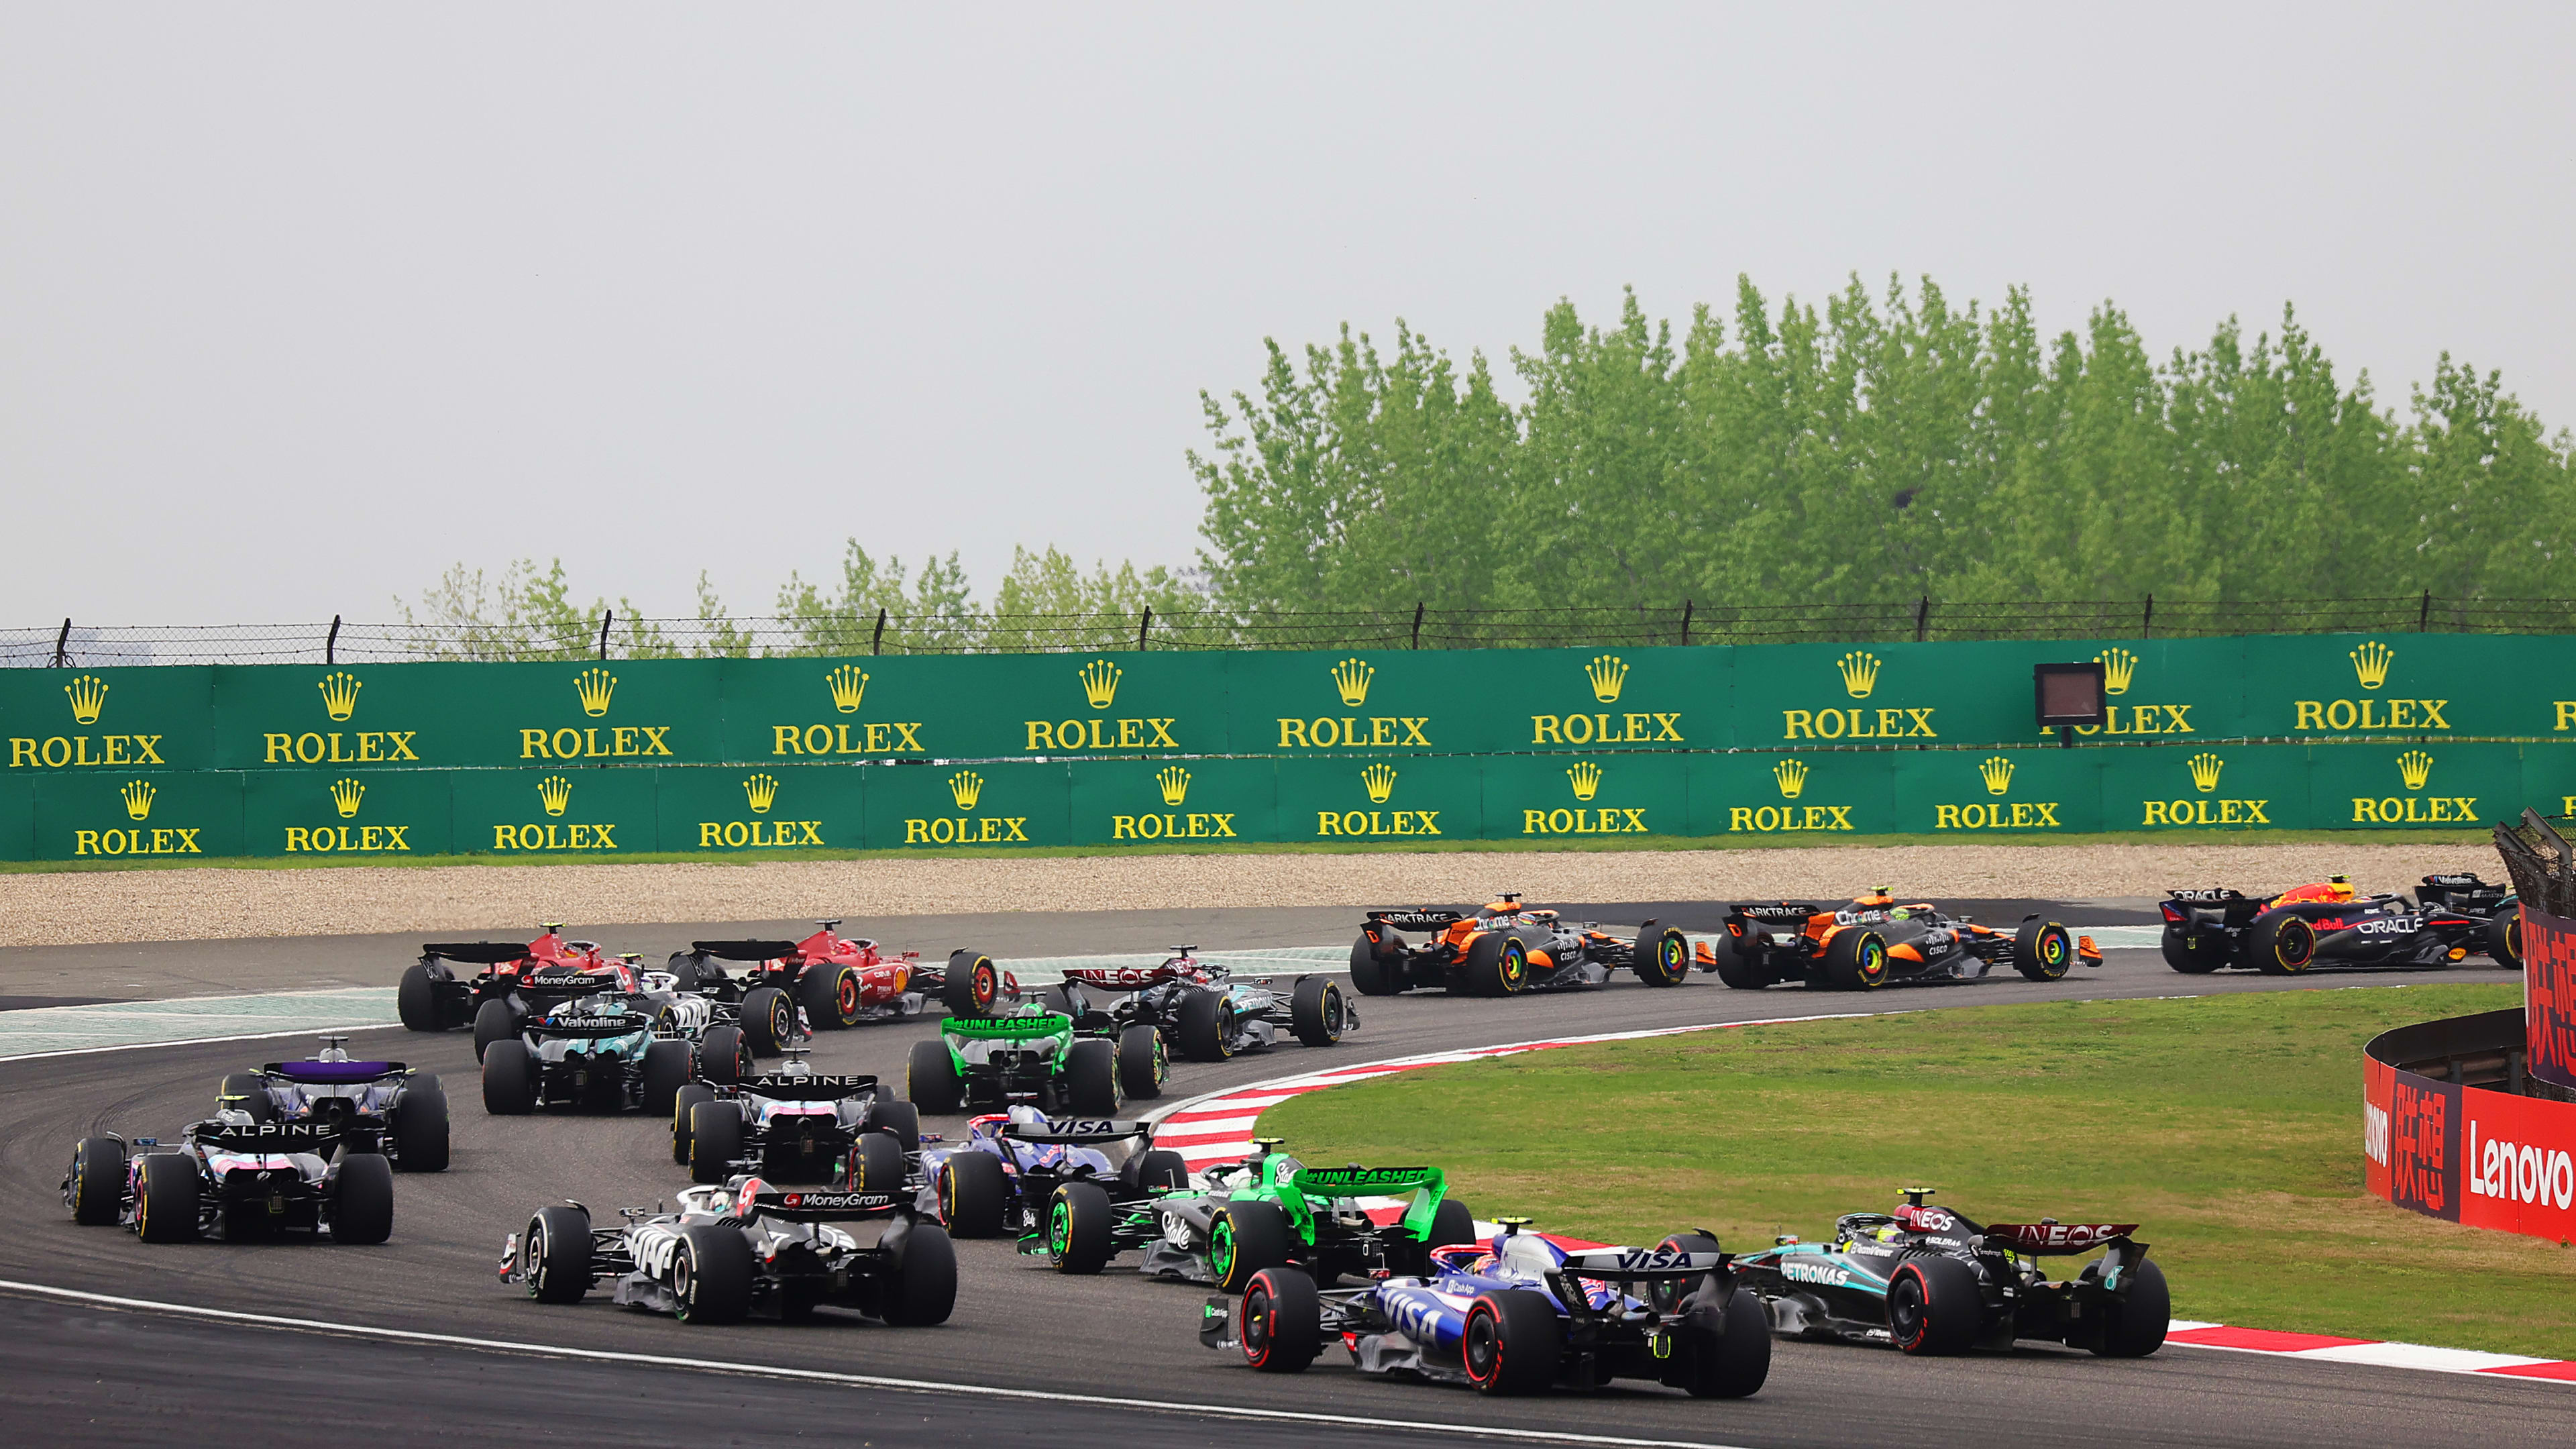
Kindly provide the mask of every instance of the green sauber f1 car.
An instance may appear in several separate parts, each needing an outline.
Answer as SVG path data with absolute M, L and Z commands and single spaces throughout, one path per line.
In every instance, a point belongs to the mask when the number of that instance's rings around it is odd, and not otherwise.
M 1071 1016 L 1026 1007 L 1016 1014 L 987 1018 L 944 1018 L 939 1036 L 914 1043 L 908 1062 L 906 1095 L 921 1112 L 998 1111 L 1021 1105 L 1034 1106 L 1044 1113 L 1113 1118 L 1126 1101 L 1117 1070 L 1117 1044 L 1100 1038 L 1077 1038 Z
M 1293 1264 L 1326 1287 L 1343 1275 L 1420 1275 L 1428 1272 L 1431 1248 L 1475 1239 L 1475 1221 L 1465 1205 L 1445 1195 L 1445 1177 L 1436 1167 L 1312 1168 L 1276 1150 L 1281 1139 L 1261 1138 L 1250 1158 L 1206 1172 L 1206 1193 L 1166 1195 L 1152 1205 L 1161 1231 L 1146 1247 L 1141 1272 L 1240 1291 L 1263 1269 Z M 1406 1198 L 1399 1215 L 1384 1223 L 1363 1204 L 1367 1198 Z

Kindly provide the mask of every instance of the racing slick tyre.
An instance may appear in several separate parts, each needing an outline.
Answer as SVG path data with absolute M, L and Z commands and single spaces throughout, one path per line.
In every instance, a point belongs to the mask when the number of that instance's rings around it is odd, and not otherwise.
M 512 1038 L 494 1042 L 484 1055 L 482 1066 L 482 1093 L 487 1115 L 528 1115 L 535 1107 L 538 1090 L 537 1067 L 525 1043 Z
M 746 992 L 740 1004 L 740 1018 L 746 1043 L 755 1055 L 776 1056 L 796 1037 L 797 1009 L 787 993 L 775 987 L 761 986 Z M 809 1011 L 808 1016 L 821 1025 L 823 1020 Z
M 1282 1266 L 1257 1273 L 1246 1288 L 1240 1305 L 1238 1338 L 1247 1364 L 1257 1372 L 1302 1373 L 1321 1351 L 1323 1340 L 1319 1294 L 1315 1282 L 1299 1269 Z
M 1004 1171 L 999 1159 L 983 1152 L 961 1151 L 948 1155 L 939 1168 L 937 1184 L 939 1216 L 952 1237 L 973 1239 L 998 1236 L 1002 1231 L 1007 1189 Z
M 1490 997 L 1507 996 L 1522 993 L 1527 983 L 1527 947 L 1518 937 L 1497 931 L 1478 936 L 1469 946 L 1463 966 L 1463 980 L 1467 994 Z
M 1160 1097 L 1164 1083 L 1168 1078 L 1168 1051 L 1157 1027 L 1141 1023 L 1124 1028 L 1116 1044 L 1117 1069 L 1121 1087 L 1128 1098 L 1149 1100 Z
M 405 970 L 399 982 L 397 996 L 398 1017 L 405 1029 L 416 1032 L 438 1032 L 446 1028 L 439 1005 L 436 981 L 426 964 L 417 962 Z
M 1769 1321 L 1757 1295 L 1720 1279 L 1716 1286 L 1723 1300 L 1706 1304 L 1695 1303 L 1686 1312 L 1674 1368 L 1663 1381 L 1669 1386 L 1682 1388 L 1693 1397 L 1742 1398 L 1757 1392 L 1767 1379 L 1773 1343 Z
M 1824 983 L 1832 989 L 1866 991 L 1884 985 L 1888 969 L 1888 947 L 1882 935 L 1872 930 L 1846 928 L 1836 933 L 1826 945 L 1822 963 Z
M 952 953 L 945 975 L 943 999 L 950 1015 L 978 1018 L 991 1016 L 1002 994 L 1000 973 L 988 954 L 961 948 Z
M 902 1152 L 909 1154 L 920 1151 L 919 1110 L 911 1102 L 880 1099 L 873 1103 L 867 1125 L 880 1135 L 892 1136 Z
M 704 987 L 718 984 L 722 974 L 721 967 L 713 967 L 692 951 L 672 952 L 666 967 L 675 978 L 673 990 L 680 993 L 695 993 Z
M 1901 1261 L 1891 1277 L 1886 1299 L 1891 1335 L 1897 1347 L 1909 1355 L 1947 1356 L 1966 1353 L 1973 1345 L 1981 1325 L 1983 1307 L 1980 1287 L 1972 1268 L 1955 1258 L 1920 1254 Z
M 1482 1393 L 1512 1395 L 1542 1392 L 1554 1382 L 1564 1352 L 1564 1331 L 1556 1308 L 1543 1293 L 1525 1289 L 1501 1289 L 1482 1294 L 1469 1307 L 1462 1334 L 1462 1358 L 1471 1383 Z
M 2259 971 L 2265 974 L 2281 975 L 2300 974 L 2313 963 L 2316 940 L 2314 928 L 2305 918 L 2285 913 L 2276 913 L 2257 920 L 2247 934 L 2247 952 Z
M 518 1036 L 517 1021 L 507 1002 L 497 999 L 483 1001 L 473 1019 L 473 1034 L 476 1053 L 479 1060 L 494 1042 Z
M 1058 1272 L 1073 1275 L 1098 1274 L 1113 1254 L 1112 1230 L 1116 1213 L 1108 1193 L 1097 1183 L 1076 1179 L 1059 1185 L 1050 1198 L 1047 1223 L 1047 1249 L 1050 1260 Z
M 1744 953 L 1732 932 L 1721 931 L 1703 939 L 1715 971 L 1722 983 L 1731 989 L 1746 990 L 1759 990 L 1771 984 L 1768 975 Z
M 1076 1114 L 1113 1118 L 1125 1101 L 1119 1082 L 1117 1048 L 1108 1041 L 1092 1038 L 1077 1040 L 1067 1054 L 1065 1070 L 1068 1104 Z
M 899 1326 L 931 1326 L 946 1321 L 953 1310 L 957 1280 L 955 1251 L 948 1233 L 936 1224 L 917 1222 L 911 1225 L 894 1252 L 894 1271 L 884 1286 L 880 1300 L 885 1322 Z
M 1232 1057 L 1237 1032 L 1232 1013 L 1222 993 L 1204 990 L 1192 990 L 1183 996 L 1176 1013 L 1179 1044 L 1183 1054 L 1191 1060 L 1205 1062 L 1221 1062 Z
M 86 1137 L 77 1142 L 71 1168 L 68 1197 L 75 1223 L 83 1225 L 115 1225 L 119 1220 L 127 1168 L 124 1144 L 114 1137 Z
M 1221 1205 L 1210 1226 L 1209 1261 L 1215 1284 L 1223 1292 L 1240 1292 L 1261 1270 L 1287 1265 L 1291 1247 L 1291 1232 L 1284 1212 L 1275 1204 L 1254 1200 L 1233 1200 Z
M 1418 1243 L 1399 1233 L 1385 1239 L 1389 1269 L 1399 1276 L 1431 1276 L 1431 1250 L 1441 1247 L 1475 1242 L 1477 1238 L 1473 1213 L 1459 1200 L 1445 1197 L 1436 1207 L 1428 1235 Z
M 691 1111 L 688 1169 L 693 1183 L 716 1185 L 727 1183 L 735 1162 L 743 1153 L 743 1125 L 739 1109 L 731 1102 L 711 1101 L 698 1104 Z
M 1632 970 L 1640 982 L 1653 987 L 1667 987 L 1682 984 L 1687 978 L 1691 965 L 1691 952 L 1684 934 L 1677 928 L 1668 927 L 1651 939 L 1636 941 L 1632 955 Z
M 684 1167 L 688 1165 L 691 1139 L 691 1112 L 696 1105 L 715 1100 L 712 1089 L 703 1084 L 693 1082 L 683 1086 L 675 1093 L 672 1111 L 672 1139 L 674 1164 Z
M 2152 1355 L 2164 1344 L 2170 1327 L 2170 1298 L 2168 1286 L 2159 1266 L 2151 1258 L 2140 1263 L 2124 1299 L 2109 1311 L 2102 1326 L 2100 1340 L 2087 1345 L 2097 1356 L 2137 1358 Z M 2097 1273 L 2097 1267 L 2088 1266 L 2086 1275 Z
M 135 1227 L 142 1242 L 168 1243 L 196 1241 L 200 1235 L 199 1198 L 201 1183 L 196 1164 L 182 1153 L 152 1154 L 143 1157 L 140 1186 L 135 1203 Z
M 1187 1189 L 1189 1176 L 1186 1161 L 1178 1152 L 1158 1148 L 1130 1160 L 1130 1165 L 1121 1172 L 1138 1192 L 1159 1188 L 1178 1190 Z
M 392 1136 L 402 1172 L 442 1172 L 449 1166 L 451 1129 L 449 1100 L 437 1078 L 433 1077 L 405 1091 L 393 1109 Z
M 849 1157 L 848 1174 L 851 1190 L 864 1193 L 900 1193 L 907 1175 L 905 1154 L 896 1138 L 884 1132 L 863 1132 L 852 1145 Z
M 1680 1312 L 1682 1304 L 1705 1285 L 1682 1280 L 1660 1279 L 1650 1281 L 1645 1288 L 1645 1298 L 1658 1313 Z M 1717 1253 L 1722 1251 L 1719 1239 L 1705 1233 L 1693 1232 L 1669 1235 L 1658 1245 L 1662 1250 Z
M 910 1050 L 907 1066 L 905 1095 L 918 1109 L 935 1114 L 951 1114 L 960 1110 L 965 1088 L 944 1039 L 934 1037 L 914 1042 Z
M 1292 997 L 1292 1030 L 1301 1042 L 1310 1047 L 1328 1047 L 1338 1043 L 1347 1027 L 1348 1012 L 1338 984 L 1326 977 L 1311 976 L 1299 979 Z
M 394 1190 L 391 1164 L 381 1152 L 360 1152 L 346 1155 L 338 1165 L 332 1194 L 330 1228 L 334 1244 L 372 1245 L 384 1243 L 390 1235 L 394 1214 Z
M 1393 995 L 1402 989 L 1399 978 L 1378 956 L 1375 944 L 1364 934 L 1357 939 L 1350 956 L 1350 973 L 1354 987 L 1364 995 Z
M 662 1039 L 648 1043 L 641 1066 L 641 1111 L 651 1115 L 666 1115 L 673 1112 L 678 1091 L 690 1081 L 693 1053 L 692 1045 L 680 1039 Z
M 796 995 L 809 1023 L 815 1030 L 838 1030 L 854 1026 L 859 1019 L 861 981 L 857 968 L 847 965 L 817 965 L 808 968 L 796 982 Z
M 728 1024 L 710 1027 L 697 1044 L 694 1063 L 696 1077 L 720 1085 L 732 1085 L 757 1074 L 757 1067 L 741 1027 Z
M 2012 957 L 2015 969 L 2029 981 L 2052 981 L 2062 979 L 2076 958 L 2075 944 L 2071 933 L 2062 924 L 2033 917 L 2024 921 L 2014 939 Z
M 2183 931 L 2171 924 L 2164 928 L 2160 940 L 2160 949 L 2164 960 L 2174 971 L 2185 974 L 2207 974 L 2225 965 L 2224 941 L 2209 933 Z
M 277 1108 L 267 1092 L 265 1077 L 255 1071 L 226 1074 L 219 1084 L 218 1109 L 229 1107 L 246 1112 L 254 1124 L 264 1124 L 277 1120 Z
M 521 1241 L 519 1268 L 531 1299 L 552 1304 L 576 1304 L 585 1297 L 591 1284 L 591 1246 L 590 1223 L 586 1211 L 564 1204 L 540 1207 L 530 1220 Z
M 749 1313 L 753 1284 L 753 1261 L 749 1242 L 737 1228 L 704 1224 L 683 1226 L 670 1269 L 676 1316 L 684 1323 L 695 1325 L 725 1325 L 739 1322 Z
M 2518 907 L 2507 907 L 2490 918 L 2482 933 L 2484 950 L 2497 965 L 2509 970 L 2522 970 L 2522 926 Z

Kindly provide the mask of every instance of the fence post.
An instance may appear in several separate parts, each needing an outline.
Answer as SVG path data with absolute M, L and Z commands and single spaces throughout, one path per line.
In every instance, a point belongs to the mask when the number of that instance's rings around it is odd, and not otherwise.
M 1928 594 L 1920 597 L 1915 621 L 1916 643 L 1927 642 L 1928 632 L 1928 620 L 1930 601 Z
M 1148 637 L 1153 617 L 1153 612 L 1149 604 L 1143 608 L 1140 624 L 1137 647 L 1140 653 L 1148 648 Z
M 72 621 L 68 616 L 62 624 L 53 661 L 53 667 L 67 667 L 67 643 Z
M 342 626 L 342 616 L 335 614 L 326 642 L 326 666 L 336 665 L 336 640 Z
M 607 657 L 610 630 L 614 615 L 613 609 L 604 611 L 598 647 L 598 656 L 603 662 Z
M 2419 617 L 2418 632 L 2427 632 L 2429 625 L 2429 616 L 2431 595 L 2429 589 L 2423 592 Z
M 1689 645 L 1694 602 L 1686 599 L 1680 632 L 1680 643 L 1685 646 Z
M 1426 605 L 1423 601 L 1418 601 L 1412 629 L 1412 648 L 1416 650 L 1420 649 L 1420 638 Z M 66 630 L 69 622 L 66 621 Z
M 871 656 L 881 653 L 881 644 L 888 620 L 888 609 L 881 606 L 871 645 Z
M 2141 627 L 2141 641 L 2151 637 L 2151 631 L 2153 611 L 2153 596 L 2150 592 L 2145 598 Z

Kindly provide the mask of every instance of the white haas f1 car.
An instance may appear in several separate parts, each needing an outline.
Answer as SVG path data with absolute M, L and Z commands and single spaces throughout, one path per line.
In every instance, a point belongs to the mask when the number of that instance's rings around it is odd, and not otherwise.
M 572 1202 L 539 1208 L 523 1231 L 506 1239 L 499 1270 L 503 1283 L 524 1284 L 530 1297 L 551 1304 L 577 1304 L 604 1278 L 612 1281 L 614 1302 L 669 1313 L 690 1324 L 730 1324 L 755 1314 L 790 1321 L 807 1320 L 820 1305 L 847 1308 L 898 1326 L 933 1325 L 949 1318 L 957 1286 L 953 1245 L 938 1224 L 918 1220 L 899 1194 L 775 1187 L 755 1176 L 723 1185 L 683 1189 L 676 1214 L 624 1209 L 622 1227 L 594 1229 L 587 1208 Z M 879 1225 L 867 1242 L 853 1227 Z
M 1593 1390 L 1621 1377 L 1660 1383 L 1699 1397 L 1745 1397 L 1761 1389 L 1771 1361 L 1770 1333 L 1757 1299 L 1738 1290 L 1715 1239 L 1699 1234 L 1674 1237 L 1658 1248 L 1568 1249 L 1537 1235 L 1518 1232 L 1524 1220 L 1504 1218 L 1491 1241 L 1434 1248 L 1429 1276 L 1385 1278 L 1354 1289 L 1319 1289 L 1313 1277 L 1296 1267 L 1272 1267 L 1255 1274 L 1236 1307 L 1222 1296 L 1206 1300 L 1200 1337 L 1206 1347 L 1240 1352 L 1250 1367 L 1265 1372 L 1302 1372 L 1330 1340 L 1339 1340 L 1361 1372 L 1469 1385 L 1488 1393 L 1532 1393 L 1557 1385 Z

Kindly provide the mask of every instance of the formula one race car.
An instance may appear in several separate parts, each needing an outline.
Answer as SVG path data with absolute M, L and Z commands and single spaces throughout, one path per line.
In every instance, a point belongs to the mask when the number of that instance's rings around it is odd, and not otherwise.
M 93 1136 L 80 1139 L 61 1190 L 76 1223 L 126 1226 L 148 1243 L 185 1242 L 212 1235 L 234 1240 L 317 1233 L 341 1244 L 378 1244 L 389 1238 L 393 1217 L 393 1178 L 374 1125 L 366 1119 L 257 1122 L 237 1108 L 191 1125 L 177 1144 L 146 1137 Z
M 542 1303 L 578 1304 L 603 1277 L 614 1281 L 614 1302 L 676 1315 L 684 1324 L 734 1324 L 753 1314 L 789 1321 L 808 1320 L 819 1305 L 842 1306 L 896 1325 L 934 1325 L 948 1319 L 957 1285 L 954 1249 L 943 1229 L 918 1219 L 898 1194 L 777 1188 L 755 1176 L 681 1190 L 676 1214 L 626 1209 L 622 1227 L 594 1229 L 587 1208 L 572 1202 L 538 1208 L 523 1233 L 509 1235 L 499 1264 L 502 1282 L 524 1284 L 530 1297 Z M 875 1220 L 887 1224 L 873 1245 L 864 1246 L 839 1224 Z
M 874 1075 L 825 1075 L 812 1072 L 801 1049 L 794 1049 L 775 1073 L 720 1087 L 694 1083 L 678 1088 L 672 1108 L 674 1161 L 689 1168 L 693 1182 L 717 1185 L 745 1172 L 773 1181 L 807 1183 L 843 1180 L 853 1192 L 886 1192 L 900 1189 L 910 1175 L 909 1159 L 920 1151 L 918 1113 L 913 1103 L 883 1097 Z
M 2090 937 L 2075 937 L 2064 925 L 2032 915 L 2012 934 L 1940 912 L 1929 904 L 1899 905 L 1884 886 L 1838 910 L 1788 902 L 1731 905 L 1722 931 L 1700 940 L 1696 963 L 1734 989 L 1758 989 L 1786 981 L 1824 989 L 1870 990 L 1889 983 L 1947 982 L 1983 979 L 2007 963 L 2030 981 L 2060 980 L 2074 963 L 2098 968 L 2103 958 Z
M 777 1003 L 758 997 L 758 1012 L 778 1012 L 791 998 L 812 1029 L 842 1029 L 870 1021 L 893 1020 L 920 1014 L 931 1000 L 941 1000 L 955 1016 L 987 1016 L 1002 994 L 1016 994 L 1016 982 L 999 973 L 988 958 L 966 950 L 954 954 L 948 968 L 921 966 L 917 953 L 885 954 L 874 939 L 838 937 L 839 920 L 822 920 L 817 931 L 802 941 L 767 940 L 697 941 L 668 961 L 680 993 L 706 993 L 718 1000 L 743 1003 L 747 1015 L 755 1013 L 755 996 L 766 989 L 782 993 Z M 728 974 L 721 962 L 749 963 L 740 978 Z
M 1662 987 L 1681 984 L 1690 972 L 1690 948 L 1681 931 L 1646 921 L 1633 942 L 1605 934 L 1595 925 L 1560 922 L 1557 911 L 1523 907 L 1517 894 L 1506 894 L 1473 913 L 1422 908 L 1408 911 L 1371 911 L 1351 952 L 1352 983 L 1364 994 L 1382 995 L 1435 986 L 1470 995 L 1505 996 L 1528 991 L 1598 986 L 1616 969 L 1631 969 L 1643 984 Z M 1404 932 L 1431 933 L 1421 945 L 1407 944 Z
M 908 1062 L 905 1096 L 923 1111 L 943 1114 L 966 1110 L 998 1110 L 1025 1103 L 1046 1112 L 1110 1118 L 1124 1103 L 1115 1045 L 1104 1039 L 1076 1036 L 1072 1017 L 1030 1006 L 1002 1018 L 946 1018 L 939 1036 L 913 1043 Z
M 963 1142 L 925 1150 L 919 1208 L 936 1214 L 956 1238 L 1016 1234 L 1021 1254 L 1045 1254 L 1060 1273 L 1095 1274 L 1117 1253 L 1143 1246 L 1161 1233 L 1154 1205 L 1164 1194 L 1187 1190 L 1189 1173 L 1180 1154 L 1153 1148 L 1151 1125 L 1144 1122 L 1048 1116 L 1029 1106 L 971 1119 Z
M 2174 890 L 2163 903 L 2162 956 L 2175 971 L 2199 975 L 2227 966 L 2271 974 L 2298 974 L 2315 966 L 2433 968 L 2482 954 L 2509 970 L 2521 967 L 2519 902 L 2505 886 L 2484 884 L 2473 872 L 2424 876 L 2414 903 L 2394 894 L 2359 895 L 2341 874 L 2273 896 L 2249 896 L 2228 888 Z
M 563 1000 L 523 1024 L 519 1034 L 489 1044 L 482 1059 L 482 1095 L 488 1114 L 525 1115 L 541 1106 L 568 1105 L 606 1111 L 639 1110 L 659 1116 L 671 1113 L 676 1091 L 695 1076 L 723 1082 L 739 1080 L 755 1071 L 736 1027 L 713 1028 L 699 1045 L 655 1031 L 661 1004 L 640 993 L 600 992 Z
M 1199 1061 L 1223 1061 L 1241 1052 L 1266 1048 L 1289 1034 L 1308 1046 L 1333 1046 L 1358 1020 L 1335 981 L 1325 976 L 1300 976 L 1284 991 L 1269 978 L 1235 978 L 1226 966 L 1199 960 L 1192 945 L 1178 945 L 1164 962 L 1154 967 L 1066 967 L 1064 984 L 1040 992 L 1041 1004 L 1074 1017 L 1078 1034 L 1102 1036 L 1120 1043 L 1123 1086 L 1130 1097 L 1157 1097 L 1163 1078 L 1150 1072 L 1142 1054 L 1152 1047 L 1127 1034 L 1140 1026 L 1151 1029 L 1161 1050 Z
M 1273 1267 L 1254 1273 L 1236 1308 L 1220 1295 L 1204 1305 L 1200 1341 L 1209 1348 L 1240 1351 L 1250 1367 L 1264 1372 L 1302 1372 L 1330 1339 L 1339 1338 L 1360 1371 L 1466 1384 L 1491 1394 L 1537 1393 L 1559 1383 L 1589 1391 L 1619 1377 L 1661 1383 L 1699 1397 L 1741 1398 L 1759 1391 L 1768 1375 L 1772 1342 L 1758 1298 L 1738 1288 L 1714 1239 L 1697 1234 L 1669 1239 L 1660 1249 L 1568 1248 L 1519 1229 L 1525 1219 L 1503 1219 L 1491 1242 L 1435 1248 L 1427 1275 L 1391 1278 L 1354 1289 L 1323 1290 L 1297 1267 Z
M 364 1126 L 396 1168 L 409 1172 L 444 1171 L 451 1155 L 449 1103 L 439 1078 L 392 1061 L 352 1061 L 345 1049 L 346 1036 L 323 1036 L 321 1049 L 314 1060 L 270 1063 L 257 1070 L 228 1074 L 221 1083 L 216 1111 L 241 1110 L 252 1123 L 301 1122 Z
M 2158 1351 L 2169 1329 L 2170 1301 L 2166 1281 L 2129 1224 L 2022 1223 L 1980 1225 L 1960 1215 L 1924 1204 L 1932 1189 L 1908 1187 L 1894 1213 L 1854 1213 L 1838 1218 L 1831 1242 L 1809 1245 L 1784 1237 L 1777 1247 L 1734 1260 L 1739 1280 L 1761 1297 L 1775 1332 L 1888 1343 L 1910 1354 L 1959 1354 L 1974 1348 L 2008 1349 L 2016 1340 L 2052 1340 L 2108 1357 L 2142 1357 Z M 2107 1252 L 2069 1277 L 2049 1280 L 2040 1258 L 2084 1254 L 2098 1248 Z
M 419 960 L 404 971 L 397 992 L 398 1017 L 409 1030 L 431 1032 L 473 1024 L 478 1057 L 490 1042 L 514 1034 L 520 1020 L 562 998 L 601 989 L 642 990 L 642 975 L 631 958 L 610 957 L 594 942 L 564 940 L 559 923 L 547 923 L 538 938 L 524 945 L 503 942 L 425 943 Z M 468 980 L 458 980 L 452 966 L 458 962 L 483 967 Z
M 1167 1196 L 1155 1203 L 1161 1231 L 1148 1246 L 1140 1272 L 1213 1285 L 1226 1292 L 1240 1292 L 1261 1269 L 1294 1265 L 1318 1284 L 1331 1285 L 1343 1274 L 1417 1276 L 1429 1272 L 1432 1248 L 1475 1239 L 1473 1216 L 1463 1204 L 1445 1196 L 1445 1178 L 1437 1168 L 1312 1168 L 1274 1150 L 1280 1139 L 1258 1138 L 1252 1157 L 1207 1171 L 1205 1193 Z M 1364 1198 L 1405 1198 L 1391 1221 L 1382 1223 L 1368 1210 Z

